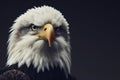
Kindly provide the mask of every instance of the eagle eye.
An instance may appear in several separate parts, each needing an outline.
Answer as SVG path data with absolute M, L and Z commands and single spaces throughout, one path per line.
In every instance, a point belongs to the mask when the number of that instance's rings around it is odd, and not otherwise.
M 36 31 L 40 28 L 39 27 L 32 24 L 30 27 L 32 31 Z
M 61 25 L 60 27 L 56 27 L 54 28 L 55 32 L 60 32 L 64 31 L 63 27 Z

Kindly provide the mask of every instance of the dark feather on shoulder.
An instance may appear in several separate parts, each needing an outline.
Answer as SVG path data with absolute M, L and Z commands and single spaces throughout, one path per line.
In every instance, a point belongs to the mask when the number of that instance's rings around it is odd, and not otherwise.
M 0 75 L 0 80 L 30 80 L 29 76 L 22 72 L 18 70 L 14 69 L 6 71 Z

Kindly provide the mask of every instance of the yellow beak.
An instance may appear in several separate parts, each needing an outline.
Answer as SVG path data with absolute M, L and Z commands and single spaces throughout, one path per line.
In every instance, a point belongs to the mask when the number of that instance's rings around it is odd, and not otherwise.
M 48 41 L 49 47 L 51 47 L 51 44 L 54 38 L 54 29 L 52 25 L 50 24 L 45 24 L 42 30 L 43 31 L 41 31 L 35 35 L 43 39 Z

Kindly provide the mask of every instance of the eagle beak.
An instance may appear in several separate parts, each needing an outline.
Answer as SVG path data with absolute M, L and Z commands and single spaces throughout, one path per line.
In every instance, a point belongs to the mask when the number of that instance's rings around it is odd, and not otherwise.
M 52 25 L 50 24 L 45 24 L 42 30 L 43 31 L 41 31 L 35 35 L 43 39 L 48 41 L 49 46 L 50 48 L 54 38 L 54 29 Z

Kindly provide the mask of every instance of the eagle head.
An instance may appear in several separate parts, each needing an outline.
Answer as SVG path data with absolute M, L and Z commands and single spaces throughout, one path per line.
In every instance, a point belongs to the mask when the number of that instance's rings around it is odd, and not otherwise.
M 68 73 L 70 73 L 71 60 L 70 53 L 70 44 L 69 29 L 69 25 L 68 23 L 60 11 L 57 10 L 52 7 L 47 6 L 43 6 L 41 7 L 35 7 L 31 9 L 28 9 L 25 13 L 21 15 L 15 20 L 13 25 L 10 29 L 10 33 L 8 41 L 8 54 L 7 65 L 10 66 L 14 64 L 18 64 L 18 67 L 20 67 L 25 64 L 28 68 L 31 65 L 33 65 L 37 70 L 38 73 L 41 69 L 42 70 L 44 71 L 45 68 L 49 69 L 50 66 L 53 67 L 57 65 L 58 66 L 63 69 Z

